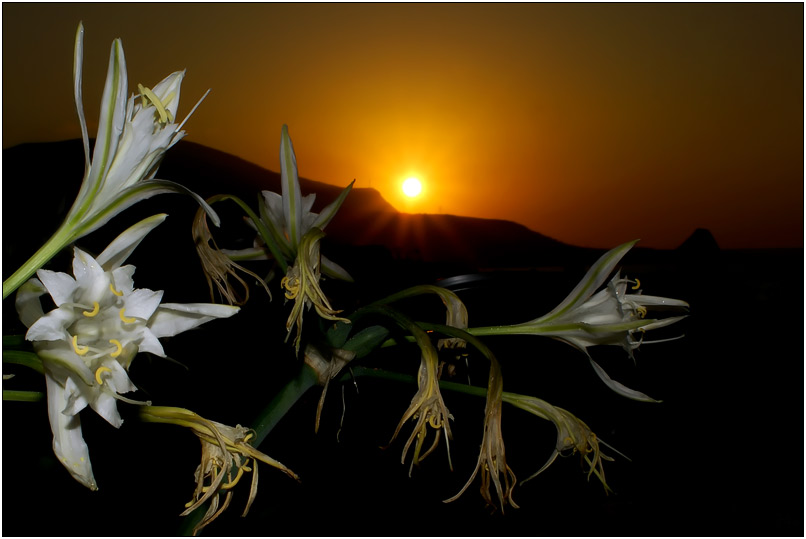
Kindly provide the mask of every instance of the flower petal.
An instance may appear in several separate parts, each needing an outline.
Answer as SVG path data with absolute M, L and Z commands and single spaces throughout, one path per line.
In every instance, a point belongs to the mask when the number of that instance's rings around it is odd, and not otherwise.
M 139 182 L 118 193 L 116 197 L 102 208 L 98 208 L 93 214 L 85 219 L 75 237 L 77 239 L 95 230 L 127 208 L 140 201 L 161 193 L 177 193 L 189 195 L 195 199 L 208 215 L 215 226 L 220 226 L 220 219 L 214 210 L 199 195 L 179 184 L 166 180 L 153 179 Z
M 45 287 L 56 305 L 60 306 L 64 303 L 73 300 L 73 295 L 76 288 L 76 280 L 71 276 L 61 272 L 57 272 L 41 269 L 36 272 L 39 279 Z
M 74 320 L 74 314 L 71 308 L 57 308 L 36 320 L 31 326 L 26 334 L 26 340 L 33 341 L 69 341 L 71 338 L 65 328 Z
M 281 188 L 284 220 L 288 230 L 289 239 L 292 245 L 298 245 L 303 234 L 302 229 L 302 200 L 297 171 L 297 167 L 294 149 L 289 135 L 287 126 L 283 124 L 281 135 L 280 155 L 281 173 Z
M 32 325 L 45 314 L 44 313 L 39 299 L 47 290 L 39 279 L 33 278 L 27 281 L 18 289 L 15 301 L 15 305 L 20 319 L 27 328 Z
M 87 446 L 82 435 L 79 415 L 68 416 L 62 413 L 66 402 L 64 388 L 46 372 L 46 377 L 48 400 L 48 413 L 53 434 L 53 450 L 58 459 L 67 469 L 75 479 L 92 490 L 98 490 L 93 474 Z
M 164 337 L 173 336 L 198 326 L 216 318 L 228 318 L 236 313 L 241 309 L 229 305 L 207 304 L 200 303 L 188 304 L 165 303 L 160 306 L 150 320 L 148 326 L 156 337 Z
M 605 253 L 589 270 L 579 283 L 563 301 L 549 313 L 535 320 L 542 322 L 554 319 L 559 317 L 585 302 L 605 280 L 624 255 L 639 241 L 635 240 L 621 245 Z
M 622 384 L 610 378 L 603 368 L 589 356 L 590 362 L 596 373 L 605 384 L 612 390 L 618 394 L 631 399 L 644 402 L 659 403 L 663 401 L 656 400 L 638 391 L 628 388 Z
M 154 354 L 160 357 L 166 357 L 164 350 L 156 335 L 147 327 L 143 329 L 141 342 L 139 344 L 139 352 L 146 352 Z
M 129 317 L 133 317 L 148 321 L 159 307 L 163 295 L 163 291 L 154 291 L 147 289 L 135 289 L 126 297 L 125 308 L 125 314 Z
M 119 268 L 150 231 L 151 231 L 159 225 L 167 218 L 167 214 L 158 214 L 147 218 L 139 222 L 127 229 L 111 242 L 96 259 L 106 271 L 110 271 Z
M 74 52 L 74 63 L 73 70 L 75 103 L 79 119 L 85 157 L 85 167 L 84 176 L 88 173 L 91 161 L 89 147 L 89 140 L 86 119 L 83 107 L 83 93 L 82 89 L 83 73 L 83 44 L 84 30 L 83 23 L 80 22 L 77 29 Z
M 337 199 L 327 206 L 321 211 L 313 225 L 315 227 L 322 229 L 329 223 L 338 211 L 347 196 L 351 190 L 356 180 L 353 180 L 340 194 Z

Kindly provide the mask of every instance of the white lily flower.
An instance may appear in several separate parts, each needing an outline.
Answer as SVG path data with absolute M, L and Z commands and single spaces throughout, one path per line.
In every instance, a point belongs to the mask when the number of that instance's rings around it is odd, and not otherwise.
M 42 269 L 18 290 L 16 305 L 21 321 L 29 328 L 26 337 L 33 345 L 44 366 L 47 382 L 49 416 L 54 437 L 53 448 L 58 458 L 78 481 L 93 490 L 98 489 L 92 473 L 87 446 L 83 440 L 78 413 L 88 405 L 117 429 L 123 423 L 116 406 L 116 400 L 142 404 L 120 396 L 137 389 L 128 376 L 127 371 L 136 354 L 142 351 L 166 357 L 158 338 L 179 334 L 216 318 L 226 318 L 238 312 L 238 308 L 224 305 L 161 303 L 163 292 L 134 288 L 132 277 L 136 267 L 122 264 L 145 236 L 166 218 L 164 213 L 143 220 L 122 233 L 96 259 L 78 248 L 74 248 L 73 276 Z M 47 292 L 57 307 L 45 315 L 39 298 Z
M 649 308 L 662 308 L 685 309 L 689 307 L 687 302 L 675 299 L 643 295 L 639 293 L 627 293 L 627 285 L 632 283 L 631 289 L 640 288 L 640 282 L 621 278 L 618 272 L 604 289 L 594 294 L 595 289 L 602 285 L 619 261 L 638 241 L 632 241 L 619 246 L 604 254 L 590 269 L 580 282 L 562 302 L 548 314 L 528 322 L 517 325 L 469 329 L 475 335 L 526 334 L 546 336 L 562 340 L 584 352 L 588 357 L 595 371 L 608 387 L 622 395 L 635 400 L 658 402 L 642 393 L 628 388 L 609 377 L 602 367 L 591 358 L 587 351 L 588 347 L 598 345 L 620 345 L 630 354 L 644 342 L 643 335 L 646 331 L 667 326 L 682 320 L 686 316 L 678 316 L 662 319 L 646 318 Z
M 282 130 L 280 152 L 281 174 L 281 194 L 270 191 L 263 191 L 263 203 L 260 209 L 261 219 L 266 225 L 286 261 L 290 264 L 296 259 L 303 236 L 313 228 L 324 229 L 335 215 L 352 188 L 354 181 L 344 189 L 336 199 L 319 213 L 310 211 L 317 195 L 313 192 L 302 198 L 298 176 L 296 160 L 293 145 L 289 136 L 287 126 L 283 125 Z M 352 282 L 350 275 L 337 264 L 322 256 L 322 271 L 327 275 Z
M 100 227 L 120 212 L 139 201 L 160 193 L 175 192 L 191 195 L 203 206 L 217 226 L 220 219 L 201 197 L 179 184 L 153 178 L 165 152 L 185 136 L 182 125 L 175 122 L 184 70 L 170 75 L 151 89 L 138 85 L 139 94 L 127 98 L 128 84 L 125 59 L 121 39 L 116 39 L 112 44 L 106 81 L 103 93 L 98 128 L 93 155 L 90 160 L 89 140 L 82 99 L 83 24 L 77 30 L 74 60 L 74 82 L 75 100 L 83 139 L 85 159 L 85 173 L 79 193 L 62 225 L 45 245 L 24 265 L 3 283 L 3 297 L 6 297 L 30 277 L 62 248 Z

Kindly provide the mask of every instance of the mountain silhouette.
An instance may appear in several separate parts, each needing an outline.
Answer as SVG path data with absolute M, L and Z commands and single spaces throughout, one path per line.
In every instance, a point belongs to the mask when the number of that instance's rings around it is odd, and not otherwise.
M 385 250 L 391 259 L 446 264 L 454 271 L 473 271 L 486 268 L 529 267 L 567 263 L 569 256 L 576 260 L 579 254 L 588 250 L 570 246 L 509 221 L 445 215 L 399 213 L 373 188 L 354 188 L 346 199 L 340 211 L 326 229 L 328 241 L 354 248 L 374 248 L 376 253 Z M 77 139 L 61 142 L 24 144 L 3 150 L 3 194 L 10 200 L 37 199 L 36 207 L 41 208 L 45 218 L 32 221 L 28 236 L 29 242 L 39 237 L 43 242 L 59 223 L 78 190 L 83 172 L 83 153 L 81 141 Z M 188 141 L 181 141 L 166 154 L 157 177 L 177 182 L 205 197 L 223 193 L 236 195 L 256 209 L 257 198 L 261 190 L 280 192 L 280 174 L 266 169 L 230 154 Z M 301 194 L 317 193 L 313 211 L 319 211 L 337 197 L 343 188 L 300 177 Z M 3 223 L 9 226 L 11 217 L 6 210 Z

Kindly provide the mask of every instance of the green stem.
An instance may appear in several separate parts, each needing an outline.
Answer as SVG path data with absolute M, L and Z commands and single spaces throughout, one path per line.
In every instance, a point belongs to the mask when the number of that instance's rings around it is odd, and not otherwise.
M 30 368 L 44 375 L 44 370 L 41 359 L 35 353 L 31 352 L 12 350 L 3 350 L 2 357 L 3 363 L 9 363 L 22 365 Z
M 45 264 L 67 245 L 73 240 L 73 231 L 65 224 L 60 227 L 47 242 L 16 271 L 8 278 L 3 282 L 3 299 L 5 299 L 25 282 L 39 269 Z
M 44 393 L 33 391 L 11 390 L 3 390 L 3 400 L 6 401 L 33 402 L 41 401 L 44 397 Z
M 252 445 L 257 448 L 277 424 L 306 392 L 318 383 L 318 374 L 308 364 L 303 364 L 297 376 L 288 382 L 284 388 L 263 408 L 251 425 L 256 435 Z

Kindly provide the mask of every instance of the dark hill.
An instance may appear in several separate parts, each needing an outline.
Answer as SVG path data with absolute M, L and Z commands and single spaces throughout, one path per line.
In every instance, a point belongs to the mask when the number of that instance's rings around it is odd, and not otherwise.
M 455 271 L 473 271 L 480 268 L 531 267 L 557 264 L 560 259 L 565 264 L 584 251 L 544 236 L 514 222 L 445 215 L 399 213 L 372 188 L 354 188 L 346 200 L 342 209 L 326 230 L 329 241 L 356 247 L 378 246 L 388 250 L 392 258 L 447 264 Z M 19 206 L 44 208 L 48 218 L 66 212 L 78 190 L 83 169 L 83 152 L 80 139 L 53 143 L 25 144 L 3 150 L 3 190 L 6 200 L 24 200 Z M 160 178 L 176 181 L 205 197 L 223 193 L 235 194 L 254 207 L 260 190 L 280 191 L 280 175 L 239 158 L 192 142 L 182 141 L 168 152 L 158 174 Z M 343 188 L 301 178 L 302 194 L 317 193 L 314 211 L 318 211 L 337 197 Z M 58 224 L 60 218 L 31 221 L 30 239 L 41 238 L 43 242 Z M 58 189 L 48 191 L 49 185 L 60 185 Z M 9 226 L 9 216 L 7 211 L 3 222 Z

